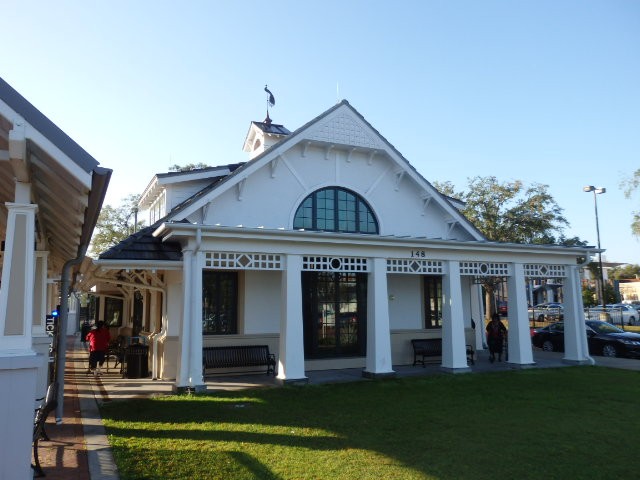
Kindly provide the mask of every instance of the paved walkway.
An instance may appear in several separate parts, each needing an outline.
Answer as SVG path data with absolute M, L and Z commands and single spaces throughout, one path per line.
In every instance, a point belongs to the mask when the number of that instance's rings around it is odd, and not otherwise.
M 66 362 L 63 417 L 61 424 L 57 425 L 51 415 L 46 428 L 51 441 L 40 441 L 39 446 L 40 462 L 48 480 L 115 480 L 119 478 L 98 409 L 99 404 L 121 399 L 139 398 L 172 393 L 173 382 L 159 381 L 148 379 L 123 379 L 118 369 L 112 368 L 101 377 L 96 378 L 86 373 L 88 354 L 77 337 L 68 337 Z M 268 375 L 240 375 L 207 377 L 207 392 L 250 388 L 277 386 L 277 381 Z M 309 384 L 357 381 L 363 380 L 361 369 L 308 372 Z M 489 363 L 487 352 L 478 352 L 478 358 L 471 368 L 472 372 L 504 371 L 520 368 L 505 362 Z M 534 350 L 535 368 L 552 368 L 568 365 L 562 361 L 563 353 Z M 399 366 L 394 367 L 397 377 L 443 374 L 437 363 L 425 367 Z M 598 365 L 607 367 L 640 370 L 640 360 L 594 357 Z

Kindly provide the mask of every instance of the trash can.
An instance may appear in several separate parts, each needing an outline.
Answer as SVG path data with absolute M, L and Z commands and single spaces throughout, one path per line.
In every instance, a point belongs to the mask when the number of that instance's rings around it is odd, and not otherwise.
M 125 350 L 125 378 L 145 378 L 149 376 L 148 363 L 148 356 L 149 346 L 139 344 L 129 345 Z

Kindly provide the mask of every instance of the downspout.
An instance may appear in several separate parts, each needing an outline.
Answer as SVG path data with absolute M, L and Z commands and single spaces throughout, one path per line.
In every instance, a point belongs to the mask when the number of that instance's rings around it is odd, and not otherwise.
M 58 384 L 57 396 L 56 419 L 57 425 L 62 423 L 64 396 L 64 375 L 66 363 L 66 352 L 67 344 L 66 339 L 67 335 L 68 315 L 68 299 L 70 292 L 70 281 L 72 268 L 82 262 L 85 256 L 88 245 L 84 245 L 77 258 L 68 261 L 63 265 L 61 280 L 61 299 L 59 317 L 58 334 L 56 350 L 57 361 L 56 365 L 55 380 Z

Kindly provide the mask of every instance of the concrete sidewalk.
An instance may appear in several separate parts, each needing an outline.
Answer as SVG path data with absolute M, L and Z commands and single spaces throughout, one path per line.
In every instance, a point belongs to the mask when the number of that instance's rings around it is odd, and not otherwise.
M 99 404 L 119 400 L 172 394 L 173 382 L 144 379 L 123 379 L 118 368 L 111 367 L 101 378 L 86 374 L 88 353 L 80 342 L 78 337 L 69 337 L 66 362 L 63 423 L 57 426 L 51 417 L 45 427 L 52 441 L 41 441 L 39 445 L 41 464 L 48 480 L 118 480 L 118 474 L 99 411 Z M 246 375 L 222 375 L 206 378 L 207 392 L 253 388 L 278 387 L 278 381 L 272 377 L 262 374 Z M 310 384 L 332 383 L 358 381 L 372 381 L 362 377 L 362 369 L 307 371 Z M 487 351 L 477 352 L 475 364 L 469 368 L 472 373 L 513 370 L 522 368 L 505 362 L 489 363 Z M 563 352 L 545 352 L 534 349 L 535 364 L 530 368 L 553 368 L 570 366 L 563 362 Z M 397 377 L 445 374 L 438 364 L 424 366 L 393 366 Z M 597 365 L 613 368 L 640 370 L 640 360 L 614 358 L 594 357 Z

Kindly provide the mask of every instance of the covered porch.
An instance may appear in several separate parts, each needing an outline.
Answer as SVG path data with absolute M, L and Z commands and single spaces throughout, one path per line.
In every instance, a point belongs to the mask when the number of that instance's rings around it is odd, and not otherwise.
M 436 338 L 442 340 L 442 356 L 438 368 L 452 373 L 474 371 L 467 362 L 465 345 L 472 344 L 480 352 L 484 344 L 484 308 L 479 284 L 484 277 L 503 277 L 509 292 L 509 365 L 521 368 L 534 365 L 528 320 L 526 284 L 531 278 L 551 278 L 564 284 L 566 337 L 565 362 L 590 363 L 582 321 L 582 305 L 576 257 L 588 255 L 584 250 L 556 247 L 365 236 L 348 237 L 328 233 L 227 228 L 183 223 L 159 226 L 153 236 L 180 246 L 181 261 L 130 261 L 104 258 L 85 268 L 84 286 L 96 287 L 96 293 L 119 292 L 125 304 L 122 328 L 133 329 L 135 317 L 139 333 L 148 339 L 152 378 L 174 382 L 174 389 L 205 390 L 207 382 L 202 369 L 202 347 L 210 346 L 266 344 L 277 359 L 277 380 L 281 383 L 310 381 L 311 372 L 354 369 L 369 377 L 397 375 L 399 366 L 412 364 L 411 338 Z M 346 296 L 326 301 L 318 292 L 317 281 L 326 278 L 354 278 L 344 289 Z M 213 273 L 217 283 L 233 278 L 229 298 L 212 293 L 208 279 Z M 333 333 L 342 315 L 351 319 L 350 337 Z M 425 293 L 425 284 L 437 279 L 436 293 Z M 343 355 L 335 347 L 336 341 L 353 348 Z M 334 342 L 328 355 L 320 341 L 327 338 Z M 437 302 L 437 315 L 431 319 L 434 308 L 431 302 Z M 232 308 L 217 308 L 219 303 L 232 304 Z M 316 323 L 316 314 L 330 312 Z

